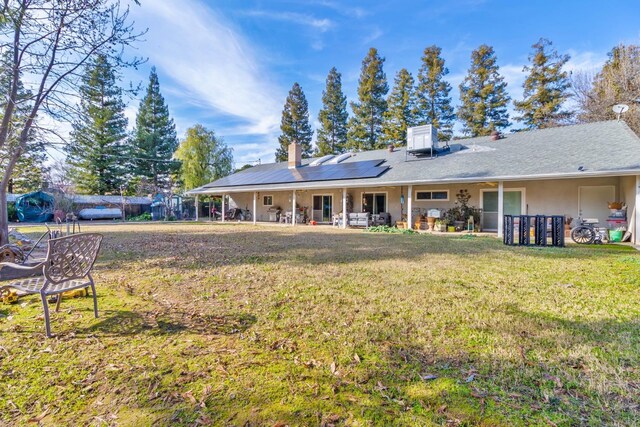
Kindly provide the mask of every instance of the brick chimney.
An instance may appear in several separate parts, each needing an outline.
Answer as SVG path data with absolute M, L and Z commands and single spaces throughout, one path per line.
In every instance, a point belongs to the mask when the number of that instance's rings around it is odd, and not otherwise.
M 293 141 L 288 147 L 288 168 L 293 169 L 297 168 L 301 166 L 301 145 Z

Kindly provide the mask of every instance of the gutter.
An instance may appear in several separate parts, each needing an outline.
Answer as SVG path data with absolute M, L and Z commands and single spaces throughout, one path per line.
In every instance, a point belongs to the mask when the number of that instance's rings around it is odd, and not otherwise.
M 403 181 L 369 182 L 347 184 L 343 182 L 327 181 L 305 182 L 293 184 L 256 184 L 251 186 L 227 187 L 200 187 L 186 192 L 185 194 L 190 196 L 238 193 L 270 190 L 269 191 L 303 190 L 310 189 L 339 189 L 346 188 L 386 187 L 395 186 L 447 184 L 504 181 L 529 181 L 555 179 L 568 179 L 597 177 L 630 176 L 640 175 L 640 170 L 627 170 L 600 172 L 591 172 L 585 171 L 576 173 L 531 175 L 457 178 L 429 180 L 407 180 Z

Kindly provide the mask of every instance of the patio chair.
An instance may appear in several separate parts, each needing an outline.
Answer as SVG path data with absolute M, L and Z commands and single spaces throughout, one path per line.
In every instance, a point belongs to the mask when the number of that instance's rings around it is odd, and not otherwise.
M 283 223 L 288 224 L 292 223 L 292 212 L 290 211 L 286 211 L 285 213 L 280 215 L 280 223 Z
M 47 338 L 51 336 L 49 312 L 47 297 L 51 295 L 58 295 L 56 305 L 57 313 L 62 298 L 60 294 L 73 290 L 91 287 L 94 304 L 94 315 L 98 319 L 98 312 L 96 292 L 94 282 L 90 273 L 98 254 L 103 236 L 96 233 L 82 233 L 48 240 L 48 252 L 45 260 L 37 265 L 27 266 L 10 263 L 0 263 L 0 269 L 8 268 L 22 271 L 26 276 L 30 273 L 37 274 L 40 270 L 43 276 L 35 277 L 29 277 L 0 287 L 0 291 L 7 288 L 12 288 L 26 294 L 39 294 L 43 305 Z

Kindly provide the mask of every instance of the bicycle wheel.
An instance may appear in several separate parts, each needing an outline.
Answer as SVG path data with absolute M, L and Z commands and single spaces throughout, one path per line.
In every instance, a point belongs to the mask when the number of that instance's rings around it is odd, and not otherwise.
M 592 228 L 584 226 L 578 226 L 571 231 L 571 237 L 573 241 L 579 244 L 591 244 L 595 240 L 596 234 Z

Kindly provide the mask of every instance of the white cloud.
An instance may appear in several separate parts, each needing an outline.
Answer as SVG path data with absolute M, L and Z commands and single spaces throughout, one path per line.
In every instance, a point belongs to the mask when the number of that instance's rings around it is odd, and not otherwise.
M 380 38 L 384 33 L 380 28 L 376 27 L 367 35 L 363 38 L 362 43 L 363 45 L 367 45 L 367 46 L 374 41 Z
M 358 7 L 350 7 L 342 2 L 323 1 L 319 1 L 315 2 L 306 0 L 306 3 L 314 3 L 325 7 L 333 10 L 345 16 L 359 19 L 364 17 L 369 14 L 365 9 Z
M 260 17 L 275 20 L 289 22 L 300 25 L 312 27 L 322 32 L 326 32 L 334 26 L 333 21 L 325 18 L 317 18 L 311 15 L 292 12 L 275 12 L 260 10 L 251 10 L 244 12 L 245 15 L 255 17 Z
M 274 161 L 274 149 L 261 143 L 243 143 L 243 144 L 234 144 L 234 160 L 237 167 L 247 164 L 256 164 L 257 162 L 266 163 Z
M 583 52 L 577 52 L 570 49 L 569 54 L 571 57 L 565 66 L 565 71 L 574 72 L 580 71 L 585 72 L 597 72 L 603 66 L 607 59 L 607 55 L 606 54 L 590 52 L 591 51 Z
M 523 94 L 523 90 L 522 86 L 526 77 L 526 74 L 523 70 L 523 65 L 509 64 L 500 67 L 500 73 L 504 78 L 507 84 L 507 91 L 513 100 L 521 100 Z
M 137 103 L 133 102 L 126 106 L 124 113 L 125 117 L 128 119 L 128 123 L 127 128 L 131 131 L 135 127 L 136 121 L 136 116 L 138 111 L 138 107 Z
M 279 90 L 268 82 L 267 72 L 261 68 L 259 59 L 242 36 L 213 11 L 191 0 L 178 0 L 171 2 L 145 2 L 144 7 L 134 8 L 134 17 L 137 25 L 149 27 L 145 45 L 145 54 L 149 55 L 151 64 L 156 65 L 161 74 L 169 76 L 176 91 L 181 91 L 183 100 L 191 98 L 193 104 L 211 107 L 219 114 L 233 116 L 246 123 L 245 131 L 257 134 L 270 134 L 278 127 L 280 106 L 278 100 L 283 98 Z
M 313 50 L 320 51 L 324 49 L 325 45 L 323 41 L 318 39 L 312 42 L 311 46 Z

